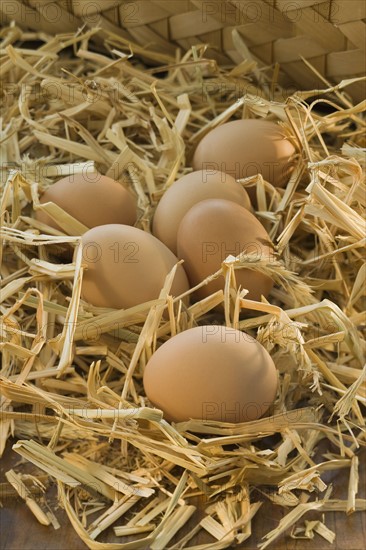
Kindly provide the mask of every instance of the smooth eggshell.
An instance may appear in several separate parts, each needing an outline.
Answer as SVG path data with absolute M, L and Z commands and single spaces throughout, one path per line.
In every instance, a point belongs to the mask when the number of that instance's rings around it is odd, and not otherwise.
M 212 325 L 192 328 L 173 337 L 156 350 L 146 365 L 143 378 L 145 392 L 151 402 L 162 411 L 168 420 L 176 422 L 185 421 L 191 418 L 206 420 L 234 422 L 245 422 L 260 418 L 274 401 L 277 388 L 277 372 L 272 359 L 264 347 L 248 334 L 231 328 Z
M 237 120 L 225 123 L 211 130 L 201 141 L 196 148 L 193 159 L 193 170 L 205 169 L 218 170 L 228 173 L 237 179 L 249 177 L 258 173 L 262 174 L 264 179 L 276 186 L 281 187 L 287 183 L 291 170 L 290 159 L 295 152 L 294 146 L 286 139 L 281 127 L 273 122 L 259 119 L 249 119 L 245 120 Z M 248 188 L 249 196 L 253 197 L 253 190 Z
M 72 216 L 89 228 L 112 223 L 132 225 L 136 222 L 136 198 L 118 182 L 106 176 L 95 174 L 89 175 L 85 173 L 66 177 L 56 182 L 47 189 L 40 198 L 40 203 L 54 202 Z M 54 220 L 46 213 L 39 210 L 36 213 L 36 219 L 56 229 L 60 229 Z
M 151 234 L 131 226 L 114 224 L 95 227 L 82 235 L 84 273 L 82 287 L 82 298 L 96 306 L 120 309 L 127 308 L 158 298 L 166 277 L 178 260 L 168 248 Z M 177 296 L 189 289 L 188 281 L 183 267 L 178 265 L 171 291 L 172 296 Z
M 199 170 L 186 175 L 179 179 L 165 192 L 156 209 L 153 221 L 153 234 L 163 242 L 176 254 L 177 252 L 177 235 L 179 226 L 182 219 L 189 209 L 197 203 L 203 200 L 213 198 L 220 198 L 230 200 L 239 204 L 247 208 L 251 208 L 249 197 L 244 188 L 229 175 L 218 171 L 205 171 Z
M 184 260 L 184 267 L 191 285 L 195 286 L 208 276 L 219 270 L 224 259 L 229 255 L 236 256 L 243 252 L 260 257 L 270 263 L 273 257 L 272 246 L 266 230 L 251 212 L 234 202 L 220 199 L 210 199 L 201 202 L 192 207 L 184 217 L 180 225 L 178 233 L 178 257 Z M 262 295 L 267 296 L 273 285 L 273 280 L 259 271 L 242 268 L 235 270 L 237 286 L 248 289 L 249 293 L 246 297 L 253 300 L 260 300 Z M 220 276 L 207 285 L 200 288 L 196 293 L 197 297 L 201 299 L 219 290 L 224 288 L 224 277 Z

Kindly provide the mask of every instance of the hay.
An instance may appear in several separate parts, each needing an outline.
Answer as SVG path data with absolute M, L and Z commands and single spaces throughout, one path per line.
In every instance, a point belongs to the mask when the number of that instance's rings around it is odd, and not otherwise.
M 193 47 L 180 58 L 151 53 L 155 68 L 143 70 L 123 39 L 104 30 L 106 49 L 96 52 L 88 45 L 96 30 L 54 36 L 22 31 L 13 25 L 2 30 L 1 54 L 4 104 L 1 122 L 1 236 L 2 242 L 1 345 L 1 453 L 12 433 L 21 439 L 12 448 L 39 468 L 39 481 L 45 482 L 45 474 L 57 482 L 59 499 L 77 533 L 89 548 L 208 548 L 224 548 L 241 543 L 251 535 L 251 521 L 261 508 L 261 500 L 251 492 L 256 487 L 276 505 L 290 510 L 275 529 L 266 535 L 262 550 L 289 529 L 294 537 L 312 538 L 317 534 L 331 542 L 335 536 L 324 523 L 323 512 L 337 511 L 349 514 L 366 508 L 366 501 L 358 498 L 358 449 L 365 446 L 365 254 L 365 182 L 362 170 L 365 164 L 364 103 L 353 105 L 346 92 L 353 79 L 332 87 L 325 81 L 325 91 L 296 92 L 290 96 L 273 84 L 270 70 L 260 71 L 246 58 L 236 67 L 221 68 L 204 56 L 204 47 Z M 166 188 L 187 171 L 194 146 L 207 131 L 231 118 L 264 117 L 279 121 L 298 151 L 295 168 L 285 189 L 276 189 L 259 176 L 241 180 L 243 187 L 257 185 L 258 216 L 276 244 L 276 259 L 269 264 L 247 257 L 227 257 L 220 270 L 199 285 L 224 274 L 226 289 L 188 307 L 182 296 L 172 299 L 169 293 L 174 271 L 170 272 L 158 299 L 123 311 L 97 308 L 80 299 L 83 270 L 80 236 L 87 228 L 51 202 L 40 206 L 39 193 L 63 175 L 99 170 L 134 190 L 138 199 L 138 227 L 147 230 L 156 205 Z M 193 420 L 172 426 L 163 419 L 161 411 L 151 408 L 142 390 L 142 370 L 156 347 L 173 335 L 197 324 L 213 322 L 218 304 L 224 304 L 225 324 L 250 332 L 270 351 L 281 377 L 278 395 L 269 416 L 245 425 Z M 244 289 L 236 288 L 235 271 L 244 267 L 265 272 L 277 283 L 268 301 L 250 302 Z M 10 470 L 6 478 L 19 493 L 41 523 L 57 525 L 21 473 Z M 349 468 L 348 500 L 331 499 L 332 488 L 321 479 L 322 471 Z M 58 232 L 33 219 L 34 210 L 45 209 L 63 230 Z M 74 261 L 65 265 L 53 254 L 67 246 L 75 248 Z M 129 537 L 129 542 L 103 543 L 103 532 L 112 524 L 116 537 Z M 212 537 L 212 542 L 195 547 L 194 536 L 203 529 Z M 296 524 L 309 511 L 320 513 L 320 519 Z M 253 95 L 252 78 L 261 83 L 261 97 Z M 322 456 L 315 454 L 320 441 L 330 450 Z M 236 37 L 237 52 L 245 56 L 245 45 Z M 190 521 L 191 531 L 182 537 L 179 530 Z M 320 112 L 323 106 L 333 107 L 327 115 Z

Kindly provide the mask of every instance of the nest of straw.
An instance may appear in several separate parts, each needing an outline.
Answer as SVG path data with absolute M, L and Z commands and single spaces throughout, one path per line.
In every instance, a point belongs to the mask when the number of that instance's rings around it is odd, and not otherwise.
M 287 512 L 277 527 L 264 537 L 262 550 L 311 510 L 320 514 L 314 531 L 331 542 L 335 535 L 323 522 L 323 511 L 353 512 L 366 509 L 366 500 L 358 498 L 358 450 L 365 445 L 365 255 L 365 167 L 364 102 L 355 106 L 346 92 L 353 79 L 332 87 L 318 74 L 323 90 L 292 93 L 289 97 L 276 83 L 277 67 L 259 68 L 247 55 L 238 66 L 220 67 L 205 56 L 205 46 L 194 47 L 174 59 L 132 46 L 111 32 L 104 36 L 104 45 L 97 52 L 89 43 L 96 30 L 53 36 L 23 31 L 13 25 L 1 30 L 1 65 L 3 102 L 1 136 L 1 246 L 2 261 L 1 320 L 1 453 L 10 435 L 19 438 L 12 449 L 39 468 L 38 487 L 42 487 L 47 475 L 57 483 L 59 500 L 76 532 L 89 548 L 195 548 L 194 535 L 204 529 L 211 540 L 198 548 L 218 549 L 241 544 L 251 535 L 251 522 L 266 498 Z M 154 208 L 167 187 L 188 171 L 192 150 L 207 131 L 229 119 L 265 117 L 279 122 L 298 149 L 296 165 L 285 189 L 276 189 L 259 176 L 240 181 L 244 187 L 257 186 L 257 215 L 275 243 L 277 260 L 269 266 L 259 263 L 254 267 L 271 275 L 276 283 L 268 301 L 250 302 L 235 284 L 235 270 L 249 266 L 241 256 L 224 262 L 220 273 L 226 278 L 225 290 L 188 307 L 169 295 L 170 276 L 157 300 L 126 310 L 98 309 L 80 299 L 83 270 L 80 237 L 85 228 L 58 207 L 39 204 L 39 193 L 63 175 L 99 171 L 132 188 L 138 197 L 139 227 L 148 231 Z M 165 421 L 162 412 L 151 407 L 142 390 L 142 372 L 153 351 L 171 336 L 190 327 L 215 321 L 250 332 L 271 353 L 280 375 L 278 395 L 269 416 L 243 425 L 193 420 L 175 425 Z M 43 497 L 36 497 L 20 467 L 6 476 L 41 523 L 58 525 Z M 332 499 L 332 487 L 323 481 L 322 473 L 341 468 L 349 468 L 348 499 Z M 64 231 L 54 230 L 34 219 L 35 209 L 47 207 Z M 54 251 L 67 245 L 75 248 L 74 261 L 64 265 Z M 103 543 L 103 532 L 111 525 L 122 543 Z M 186 536 L 179 533 L 188 520 L 193 527 Z M 319 458 L 316 452 L 321 441 L 328 451 Z M 215 307 L 223 302 L 225 314 L 219 319 Z M 140 56 L 153 62 L 153 68 L 143 67 Z M 238 42 L 238 52 L 248 51 Z

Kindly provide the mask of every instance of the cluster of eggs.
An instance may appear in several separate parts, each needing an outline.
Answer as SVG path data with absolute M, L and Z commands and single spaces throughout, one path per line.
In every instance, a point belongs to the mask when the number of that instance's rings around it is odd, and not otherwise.
M 41 198 L 41 203 L 53 202 L 90 229 L 82 235 L 84 274 L 81 296 L 93 305 L 108 308 L 129 308 L 157 298 L 167 275 L 180 258 L 184 260 L 184 266 L 178 264 L 170 293 L 175 297 L 182 295 L 220 268 L 223 261 L 229 254 L 236 256 L 244 252 L 254 252 L 268 262 L 273 257 L 272 246 L 267 232 L 251 211 L 251 198 L 236 179 L 259 173 L 276 187 L 282 185 L 288 177 L 294 147 L 285 139 L 276 123 L 257 120 L 238 120 L 221 125 L 207 134 L 198 145 L 193 158 L 193 172 L 179 179 L 165 192 L 158 205 L 154 215 L 151 234 L 133 226 L 136 221 L 136 199 L 121 184 L 105 176 L 98 176 L 94 181 L 81 175 L 62 179 L 48 188 Z M 147 364 L 144 375 L 145 390 L 152 403 L 161 408 L 169 420 L 180 421 L 193 417 L 202 419 L 244 421 L 260 418 L 273 401 L 277 385 L 276 371 L 272 359 L 260 344 L 241 331 L 228 332 L 225 326 L 193 328 L 172 338 L 158 349 Z M 269 277 L 255 270 L 241 269 L 236 272 L 237 284 L 248 290 L 248 299 L 258 300 L 269 294 L 273 283 Z M 195 295 L 199 300 L 224 287 L 224 278 L 220 277 L 197 289 Z M 38 220 L 56 229 L 60 229 L 52 218 L 41 208 L 35 213 Z M 260 375 L 262 381 L 260 385 L 256 381 Z

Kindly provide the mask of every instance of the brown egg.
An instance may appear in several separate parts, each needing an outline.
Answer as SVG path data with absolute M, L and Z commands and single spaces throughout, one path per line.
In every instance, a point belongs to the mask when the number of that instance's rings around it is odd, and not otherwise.
M 234 202 L 220 199 L 210 199 L 201 202 L 192 207 L 184 217 L 180 225 L 178 233 L 178 257 L 184 260 L 184 267 L 192 287 L 195 286 L 208 276 L 219 270 L 224 259 L 229 255 L 236 256 L 243 252 L 262 258 L 269 262 L 273 259 L 272 247 L 269 236 L 260 222 L 246 209 Z M 273 285 L 273 280 L 258 271 L 246 269 L 236 269 L 235 273 L 237 285 L 249 290 L 248 299 L 260 300 L 262 294 L 267 297 Z M 220 289 L 224 289 L 224 277 L 220 276 L 196 292 L 198 298 L 201 299 Z
M 196 148 L 193 159 L 193 170 L 199 170 L 203 169 L 218 170 L 231 174 L 235 179 L 248 177 L 260 173 L 266 181 L 280 187 L 287 183 L 291 169 L 290 160 L 295 151 L 294 146 L 286 139 L 281 127 L 273 122 L 259 119 L 249 119 L 245 120 L 237 120 L 222 124 L 211 131 L 203 138 Z M 252 189 L 247 189 L 250 197 L 254 196 Z
M 151 234 L 131 226 L 114 224 L 94 227 L 82 235 L 83 255 L 83 263 L 86 267 L 83 278 L 82 291 L 82 298 L 96 306 L 120 309 L 127 308 L 158 298 L 166 277 L 178 260 L 168 248 Z M 189 289 L 188 281 L 183 267 L 179 265 L 172 285 L 171 294 L 176 297 Z
M 145 392 L 151 402 L 164 412 L 164 416 L 170 421 L 179 422 L 193 418 L 202 420 L 228 422 L 245 422 L 260 418 L 268 409 L 275 399 L 277 387 L 277 371 L 272 359 L 264 347 L 252 337 L 244 332 L 223 326 L 211 325 L 196 327 L 182 332 L 168 340 L 152 355 L 145 368 L 143 379 Z
M 52 185 L 45 191 L 40 200 L 41 203 L 54 202 L 72 216 L 89 228 L 112 223 L 132 225 L 136 222 L 136 198 L 118 182 L 106 176 L 95 174 L 89 175 L 85 173 L 63 178 Z M 36 213 L 36 219 L 56 229 L 61 229 L 52 218 L 46 213 L 39 210 Z
M 206 170 L 205 171 L 199 170 L 184 176 L 175 182 L 165 193 L 158 204 L 153 221 L 153 234 L 163 242 L 176 254 L 177 252 L 177 235 L 179 226 L 182 219 L 189 209 L 197 203 L 203 200 L 213 198 L 220 198 L 230 200 L 248 208 L 252 207 L 248 195 L 241 185 L 231 176 L 222 172 Z

